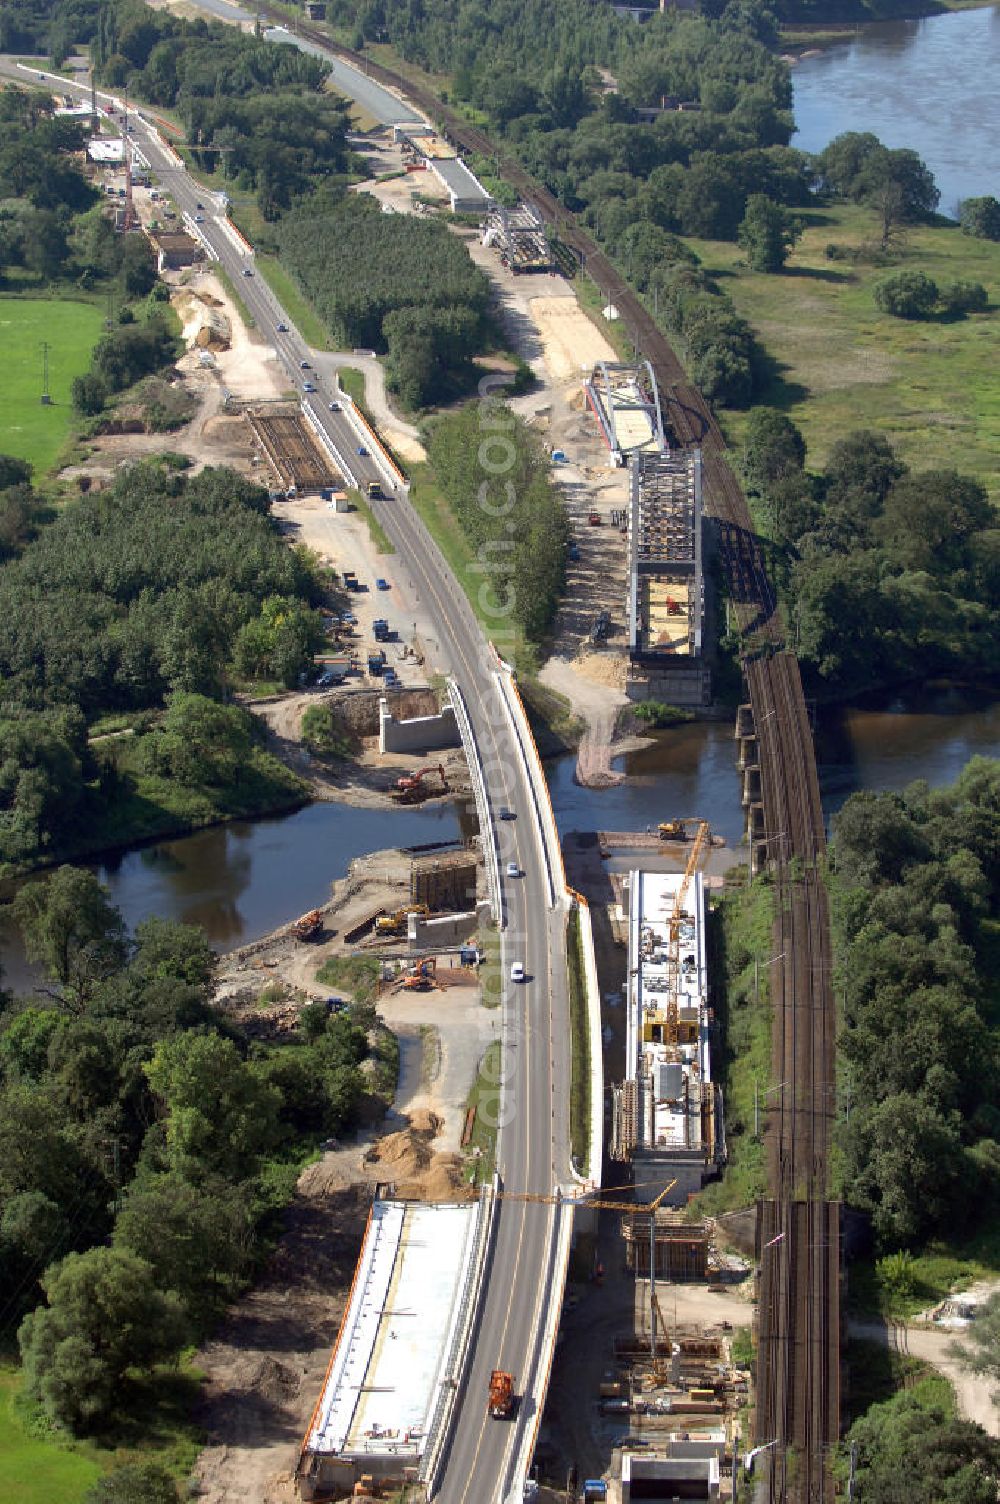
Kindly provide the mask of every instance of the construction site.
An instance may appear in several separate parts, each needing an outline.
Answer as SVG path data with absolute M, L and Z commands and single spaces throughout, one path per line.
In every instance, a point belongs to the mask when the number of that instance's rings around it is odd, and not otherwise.
M 247 410 L 244 416 L 255 441 L 273 472 L 278 488 L 291 494 L 319 490 L 341 484 L 341 478 L 315 440 L 298 406 L 256 408 Z
M 550 271 L 554 265 L 551 248 L 543 224 L 531 207 L 521 202 L 511 209 L 496 204 L 483 225 L 481 236 L 483 245 L 497 249 L 502 265 L 514 274 L 538 273 Z

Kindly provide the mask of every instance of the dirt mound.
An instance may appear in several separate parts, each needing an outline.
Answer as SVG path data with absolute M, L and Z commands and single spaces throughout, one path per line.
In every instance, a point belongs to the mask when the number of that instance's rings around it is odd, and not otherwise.
M 397 1193 L 404 1197 L 431 1202 L 470 1199 L 475 1192 L 463 1179 L 463 1163 L 460 1155 L 453 1153 L 442 1153 L 434 1156 L 428 1169 L 418 1182 L 397 1185 Z
M 235 1365 L 232 1383 L 233 1388 L 262 1398 L 279 1401 L 298 1396 L 301 1382 L 299 1374 L 285 1364 L 266 1355 L 256 1359 L 248 1359 Z
M 436 1137 L 443 1125 L 443 1120 L 435 1113 L 429 1109 L 418 1109 L 411 1114 L 409 1120 L 410 1131 L 416 1134 L 424 1134 L 432 1138 Z

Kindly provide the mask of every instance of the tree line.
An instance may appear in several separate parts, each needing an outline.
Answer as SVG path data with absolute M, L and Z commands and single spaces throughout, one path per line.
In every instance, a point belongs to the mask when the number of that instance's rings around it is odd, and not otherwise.
M 1000 1114 L 998 1110 L 1000 1044 L 995 1007 L 996 912 L 1000 898 L 1000 761 L 976 757 L 951 788 L 934 789 L 917 782 L 899 794 L 856 794 L 835 819 L 831 852 L 833 911 L 838 953 L 838 988 L 844 1011 L 840 1050 L 850 1108 L 840 1134 L 846 1196 L 869 1213 L 881 1249 L 920 1246 L 934 1237 L 950 1240 L 988 1225 L 1000 1210 Z
M 45 970 L 45 991 L 19 1001 L 0 994 L 0 1323 L 8 1334 L 18 1331 L 27 1392 L 51 1422 L 78 1435 L 111 1436 L 137 1403 L 150 1371 L 205 1335 L 251 1278 L 279 1231 L 279 1213 L 292 1192 L 302 1157 L 322 1137 L 348 1129 L 366 1097 L 368 1069 L 392 1056 L 370 1010 L 354 1008 L 332 1017 L 324 1005 L 306 1006 L 294 1037 L 280 1045 L 253 1043 L 211 1004 L 215 959 L 201 930 L 158 919 L 146 920 L 131 936 L 94 876 L 65 866 L 46 881 L 23 886 L 13 905 L 29 954 Z
M 550 462 L 537 435 L 500 400 L 487 399 L 439 419 L 432 428 L 428 448 L 429 461 L 454 514 L 477 555 L 471 569 L 481 580 L 467 588 L 496 618 L 495 630 L 499 642 L 509 619 L 518 624 L 531 642 L 540 642 L 552 624 L 565 579 L 565 560 L 570 531 L 564 503 L 550 478 Z
M 910 471 L 883 435 L 860 430 L 834 445 L 821 473 L 805 469 L 806 449 L 800 432 L 786 415 L 762 407 L 750 413 L 742 462 L 748 490 L 763 529 L 779 546 L 774 565 L 789 598 L 795 646 L 814 687 L 841 695 L 875 686 L 950 674 L 990 676 L 1000 672 L 1000 538 L 995 511 L 981 482 L 952 470 Z
M 366 195 L 351 195 L 334 205 L 318 197 L 285 216 L 278 229 L 280 253 L 323 318 L 340 348 L 371 348 L 386 353 L 387 383 L 411 406 L 424 406 L 466 393 L 474 381 L 473 355 L 482 347 L 491 290 L 485 274 L 474 265 L 464 245 L 441 222 L 381 213 L 379 204 Z

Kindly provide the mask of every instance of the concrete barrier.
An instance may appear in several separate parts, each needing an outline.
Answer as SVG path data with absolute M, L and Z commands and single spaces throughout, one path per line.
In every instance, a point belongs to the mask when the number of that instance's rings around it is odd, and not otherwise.
M 604 1091 L 601 998 L 589 904 L 583 895 L 572 890 L 579 918 L 579 929 L 583 958 L 587 1005 L 591 1087 L 590 1139 L 587 1165 L 583 1167 L 584 1174 L 578 1174 L 570 1163 L 575 1178 L 591 1189 L 600 1187 L 603 1155 L 603 1113 Z
M 458 747 L 462 743 L 453 704 L 445 704 L 439 713 L 407 719 L 397 719 L 389 709 L 386 699 L 381 699 L 379 709 L 379 752 L 431 752 Z
M 509 1464 L 501 1489 L 503 1504 L 522 1504 L 526 1476 L 536 1446 L 544 1408 L 543 1401 L 548 1389 L 562 1309 L 571 1246 L 574 1214 L 572 1201 L 560 1203 L 553 1220 L 545 1271 L 539 1283 L 539 1302 L 547 1301 L 544 1325 L 540 1329 L 536 1321 L 535 1329 L 539 1334 L 521 1405 L 525 1410 L 530 1395 L 533 1406 L 533 1424 L 525 1424 Z
M 301 407 L 304 417 L 323 448 L 345 478 L 354 486 L 358 487 L 359 483 L 350 465 L 323 427 L 310 403 L 303 401 Z
M 499 851 L 496 831 L 491 815 L 481 758 L 463 695 L 456 681 L 450 678 L 448 686 L 458 728 L 466 754 L 480 827 L 490 905 L 494 921 L 501 930 L 505 927 L 505 917 L 499 873 Z
M 238 229 L 229 218 L 226 216 L 219 218 L 216 222 L 226 235 L 239 253 L 251 258 L 255 257 L 255 248 Z
M 201 227 L 188 212 L 184 212 L 182 217 L 184 226 L 190 235 L 198 241 L 211 261 L 220 261 L 219 255 L 211 245 Z
M 421 1467 L 421 1480 L 425 1485 L 428 1502 L 435 1496 L 451 1433 L 451 1420 L 456 1398 L 465 1388 L 472 1348 L 471 1338 L 480 1312 L 485 1285 L 485 1275 L 492 1251 L 499 1200 L 495 1193 L 499 1187 L 499 1177 L 495 1174 L 490 1192 L 484 1192 L 480 1221 L 478 1246 L 473 1261 L 472 1272 L 464 1308 L 456 1327 L 452 1346 L 443 1370 L 447 1376 L 442 1384 L 430 1425 L 428 1444 Z
M 400 486 L 408 493 L 410 483 L 386 449 L 377 431 L 357 406 L 349 394 L 343 393 L 342 409 L 385 477 L 391 489 Z
M 510 670 L 501 661 L 501 666 L 495 674 L 498 692 L 526 773 L 534 810 L 534 824 L 548 887 L 548 907 L 553 908 L 565 900 L 566 883 L 560 843 L 547 785 L 525 711 Z

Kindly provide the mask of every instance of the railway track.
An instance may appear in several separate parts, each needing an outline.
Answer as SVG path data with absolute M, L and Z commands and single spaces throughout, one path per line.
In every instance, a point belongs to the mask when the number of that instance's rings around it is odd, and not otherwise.
M 767 851 L 775 885 L 777 914 L 771 972 L 775 1110 L 769 1112 L 765 1138 L 772 1196 L 759 1207 L 758 1228 L 761 1250 L 758 1387 L 754 1440 L 765 1448 L 767 1500 L 826 1504 L 834 1498 L 828 1452 L 839 1436 L 840 1271 L 839 1208 L 830 1198 L 828 1177 L 830 1138 L 835 1108 L 835 1008 L 832 994 L 829 913 L 819 870 L 825 839 L 813 744 L 797 661 L 786 645 L 785 628 L 743 491 L 727 459 L 726 445 L 718 423 L 647 308 L 573 216 L 512 157 L 423 86 L 366 59 L 365 70 L 373 79 L 406 96 L 461 150 L 495 158 L 501 173 L 541 215 L 617 310 L 633 345 L 653 366 L 672 443 L 701 446 L 705 514 L 714 519 L 730 597 L 742 637 L 744 667 L 759 745 Z M 363 60 L 315 28 L 299 25 L 301 35 L 359 64 Z

